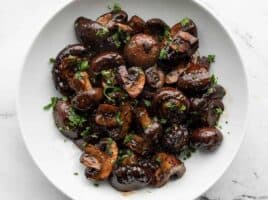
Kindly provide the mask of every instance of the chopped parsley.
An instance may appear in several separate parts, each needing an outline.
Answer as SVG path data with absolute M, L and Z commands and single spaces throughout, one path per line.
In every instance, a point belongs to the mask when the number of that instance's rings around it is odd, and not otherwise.
M 116 92 L 120 92 L 121 90 L 119 87 L 107 86 L 105 87 L 104 88 L 103 93 L 104 95 L 109 101 L 114 102 L 116 101 L 112 98 L 113 96 Z
M 50 64 L 54 64 L 56 61 L 56 59 L 54 58 L 50 58 L 49 61 Z
M 84 60 L 80 62 L 79 69 L 82 71 L 84 71 L 89 69 L 89 62 L 86 60 Z
M 144 99 L 143 101 L 146 107 L 151 107 L 152 105 L 151 101 Z
M 186 26 L 190 23 L 190 19 L 188 17 L 184 17 L 186 18 L 183 18 L 180 22 L 182 26 Z
M 107 138 L 107 142 L 109 146 L 110 145 L 113 143 L 113 139 L 111 138 Z
M 182 103 L 179 107 L 179 111 L 182 112 L 183 112 L 187 109 L 185 105 L 183 104 Z
M 219 107 L 218 106 L 215 110 L 216 114 L 221 115 L 223 112 L 223 110 Z
M 173 39 L 172 38 L 170 34 L 170 33 L 169 29 L 166 28 L 164 32 L 164 37 L 166 38 L 168 42 L 172 42 Z
M 117 12 L 121 11 L 121 7 L 119 3 L 117 2 L 116 1 L 113 5 L 109 5 L 107 6 L 109 10 L 114 11 L 112 12 Z
M 115 74 L 111 71 L 113 70 L 102 70 L 101 73 L 102 77 L 105 79 L 107 84 L 110 85 L 115 81 Z
M 92 184 L 96 187 L 100 186 L 98 185 L 100 184 L 95 182 Z
M 117 161 L 120 163 L 125 159 L 130 157 L 134 154 L 133 153 L 131 150 L 127 149 L 128 150 L 121 151 L 119 152 L 119 156 Z
M 197 151 L 193 148 L 191 147 L 187 147 L 183 149 L 180 153 L 180 158 L 181 156 L 183 160 L 186 160 L 191 157 L 192 153 L 195 153 Z
M 121 45 L 120 36 L 119 32 L 115 32 L 112 36 L 112 39 L 116 47 L 116 48 L 120 48 Z
M 207 57 L 207 61 L 210 63 L 214 63 L 215 61 L 215 57 L 217 56 L 213 55 L 208 55 Z
M 74 109 L 70 109 L 68 117 L 70 126 L 74 127 L 79 126 L 81 127 L 84 123 L 85 121 L 86 123 L 86 118 L 77 114 Z
M 218 80 L 218 78 L 213 74 L 210 78 L 212 84 L 217 84 Z
M 215 91 L 214 90 L 213 88 L 209 88 L 207 91 L 207 94 L 211 94 Z
M 159 120 L 161 124 L 166 124 L 167 123 L 167 119 L 163 118 L 162 118 Z
M 159 57 L 160 60 L 165 59 L 168 57 L 168 53 L 166 49 L 164 48 L 162 48 L 160 52 Z
M 133 140 L 134 135 L 132 134 L 127 134 L 124 139 L 123 143 L 127 144 L 128 143 L 132 140 Z
M 106 36 L 109 32 L 108 28 L 103 26 L 104 27 L 102 27 L 97 31 L 96 36 L 102 37 Z
M 85 127 L 87 128 L 83 130 L 80 134 L 82 137 L 85 137 L 89 135 L 90 131 L 90 127 Z
M 161 157 L 156 157 L 155 160 L 156 161 L 159 163 L 161 163 L 163 161 L 159 158 Z
M 75 79 L 80 80 L 82 79 L 82 76 L 80 71 L 79 71 L 75 73 L 74 76 Z
M 78 176 L 80 174 L 78 172 L 74 172 L 73 175 Z
M 117 112 L 115 116 L 117 124 L 121 126 L 123 125 L 123 122 L 120 115 L 120 112 Z
M 48 110 L 55 107 L 56 104 L 58 100 L 58 97 L 51 97 L 51 99 L 50 103 L 44 106 L 43 108 L 44 110 Z

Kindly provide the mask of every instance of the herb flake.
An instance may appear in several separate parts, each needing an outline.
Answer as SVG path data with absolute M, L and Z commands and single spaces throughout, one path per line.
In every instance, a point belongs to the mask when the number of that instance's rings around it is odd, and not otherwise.
M 58 100 L 58 97 L 51 97 L 51 99 L 50 103 L 44 106 L 43 108 L 44 110 L 48 110 L 55 107 L 56 104 Z
M 167 58 L 168 57 L 168 53 L 166 49 L 164 48 L 162 48 L 159 55 L 159 59 L 162 60 Z
M 180 22 L 182 26 L 186 26 L 190 23 L 190 19 L 188 17 L 184 17 L 186 18 L 183 18 Z
M 128 143 L 132 140 L 133 140 L 134 135 L 133 134 L 129 134 L 125 136 L 123 143 L 127 144 Z
M 217 56 L 213 55 L 208 55 L 207 58 L 207 60 L 210 64 L 215 62 L 215 57 Z

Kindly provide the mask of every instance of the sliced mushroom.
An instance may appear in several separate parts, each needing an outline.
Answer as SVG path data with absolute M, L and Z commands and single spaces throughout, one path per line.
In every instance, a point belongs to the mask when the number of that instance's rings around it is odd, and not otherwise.
M 149 143 L 142 137 L 136 134 L 129 134 L 125 136 L 124 144 L 134 152 L 141 155 L 147 155 L 151 152 L 151 148 Z
M 182 89 L 183 91 L 190 92 L 201 92 L 205 90 L 209 87 L 211 83 L 211 79 L 209 73 L 207 69 L 201 65 L 194 63 L 189 63 L 189 65 L 187 67 L 184 71 L 179 77 L 178 82 L 178 88 Z
M 156 89 L 160 88 L 164 85 L 165 79 L 165 75 L 163 71 L 161 69 L 154 66 L 149 68 L 145 71 L 146 79 L 146 83 L 151 87 Z
M 111 27 L 109 26 L 113 26 L 113 23 L 126 23 L 128 19 L 128 15 L 125 11 L 121 10 L 117 12 L 113 11 L 106 13 L 97 18 L 97 20 L 96 21 L 104 26 Z
M 136 15 L 135 15 L 133 16 L 132 16 L 128 22 L 128 25 L 133 29 L 134 33 L 135 34 L 142 33 L 144 30 L 145 25 L 145 21 L 143 19 Z
M 171 121 L 178 122 L 182 121 L 185 118 L 190 106 L 190 103 L 187 97 L 180 91 L 174 88 L 168 87 L 163 87 L 155 93 L 153 101 L 153 108 L 156 113 L 163 118 L 168 119 Z
M 171 178 L 176 177 L 174 178 L 179 178 L 183 176 L 186 170 L 184 163 L 179 160 L 174 156 L 169 154 L 163 153 L 161 151 L 161 153 L 156 154 L 154 159 L 160 162 L 160 167 L 156 170 L 154 174 L 154 178 L 152 184 L 153 185 L 157 187 L 160 187 L 166 184 L 169 180 Z
M 184 20 L 185 22 L 186 23 L 182 23 L 180 22 L 171 27 L 170 33 L 173 38 L 179 31 L 182 31 L 187 32 L 196 37 L 197 37 L 198 33 L 197 35 L 197 28 L 195 23 L 190 19 L 185 18 Z
M 90 69 L 93 75 L 100 72 L 102 70 L 113 68 L 117 68 L 120 66 L 125 64 L 123 57 L 119 54 L 115 52 L 104 52 L 94 57 L 91 62 L 91 65 Z
M 52 71 L 54 81 L 56 89 L 62 94 L 68 96 L 73 94 L 74 90 L 70 87 L 69 82 L 69 80 L 73 77 L 74 73 L 78 70 L 79 63 L 83 60 L 87 60 L 92 56 L 85 46 L 81 44 L 73 44 L 75 45 L 70 45 L 64 48 L 57 56 Z
M 140 33 L 141 34 L 134 35 L 126 45 L 124 49 L 124 54 L 127 60 L 131 65 L 138 66 L 145 68 L 149 67 L 155 64 L 159 55 L 160 50 L 159 45 L 155 38 L 149 35 L 144 34 Z
M 203 151 L 215 151 L 220 145 L 222 143 L 223 137 L 222 133 L 216 128 L 214 127 L 203 127 L 205 128 L 201 128 L 194 130 L 190 137 L 191 144 L 196 148 Z
M 79 116 L 74 112 L 76 111 L 73 111 L 69 101 L 59 100 L 58 100 L 53 110 L 53 115 L 56 125 L 61 133 L 65 136 L 71 139 L 76 139 L 80 137 L 80 133 L 79 126 L 72 126 L 70 119 L 71 113 L 73 117 L 74 116 Z M 81 126 L 86 120 L 83 118 L 77 118 L 81 121 L 78 121 L 79 125 Z
M 118 77 L 118 82 L 121 83 L 123 87 L 129 95 L 130 97 L 135 98 L 141 93 L 145 84 L 145 75 L 142 69 L 138 67 L 132 67 L 128 69 L 123 65 L 122 65 L 118 68 L 118 72 L 117 79 Z
M 105 146 L 104 152 L 99 148 L 96 146 L 89 144 L 85 147 L 85 153 L 83 153 L 80 159 L 80 161 L 85 167 L 86 165 L 86 177 L 90 179 L 99 180 L 104 180 L 108 178 L 111 173 L 118 156 L 118 149 L 117 145 L 114 141 L 109 138 L 105 138 L 101 140 L 99 145 L 104 146 Z
M 169 29 L 169 26 L 162 20 L 158 18 L 152 18 L 154 19 L 150 19 L 146 22 L 145 26 L 145 30 L 144 31 L 146 34 L 158 36 L 163 36 L 165 32 L 165 31 Z
M 119 113 L 119 108 L 113 105 L 107 104 L 100 104 L 97 109 L 96 117 L 95 118 L 95 122 L 99 125 L 109 127 L 114 127 L 118 125 L 118 123 L 116 119 L 116 115 L 118 111 Z
M 144 107 L 137 107 L 135 110 L 136 117 L 144 132 L 143 133 L 144 138 L 149 141 L 151 141 L 158 142 L 159 138 L 162 134 L 162 128 L 161 124 L 156 121 L 152 120 L 149 115 L 147 111 Z
M 223 98 L 226 94 L 226 92 L 224 88 L 220 85 L 216 84 L 217 85 L 214 85 L 208 89 L 206 93 L 205 92 L 204 97 L 206 97 L 210 99 L 223 99 Z
M 184 70 L 185 66 L 184 68 L 184 65 L 178 65 L 177 67 L 168 73 L 166 74 L 165 79 L 165 83 L 168 84 L 173 84 L 177 83 L 178 79 L 180 75 Z

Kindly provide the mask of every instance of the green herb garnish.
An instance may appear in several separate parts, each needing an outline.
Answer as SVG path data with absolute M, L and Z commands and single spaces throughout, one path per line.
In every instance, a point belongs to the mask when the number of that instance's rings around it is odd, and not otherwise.
M 167 123 L 167 119 L 163 118 L 161 118 L 160 121 L 161 124 L 166 124 Z
M 83 130 L 80 134 L 82 137 L 88 136 L 90 132 L 90 127 L 85 127 L 87 128 Z
M 112 94 L 113 96 L 116 92 L 120 92 L 122 90 L 118 87 L 107 86 L 105 87 L 104 88 L 103 93 L 104 95 L 109 101 L 114 102 L 116 101 L 112 98 Z
M 100 186 L 99 185 L 99 183 L 96 183 L 96 182 L 92 184 L 96 187 Z
M 179 109 L 180 112 L 182 112 L 186 110 L 187 109 L 185 105 L 183 104 L 181 104 L 178 109 Z
M 80 71 L 84 71 L 89 69 L 89 62 L 87 60 L 83 60 L 82 62 L 81 60 L 79 67 Z
M 51 97 L 51 102 L 43 107 L 44 110 L 48 110 L 55 107 L 56 104 L 58 100 L 58 97 Z
M 161 157 L 156 157 L 155 160 L 156 161 L 159 163 L 161 163 L 163 161 L 159 158 Z
M 167 27 L 164 32 L 164 36 L 170 44 L 170 41 L 171 43 L 173 39 L 172 38 L 170 34 L 170 31 Z
M 105 79 L 107 84 L 110 85 L 114 82 L 115 78 L 115 74 L 110 70 L 102 70 L 101 73 L 102 77 Z
M 216 114 L 221 115 L 223 112 L 223 110 L 219 107 L 218 106 L 215 110 Z
M 183 18 L 180 22 L 182 26 L 186 26 L 190 23 L 190 19 L 188 17 L 184 17 L 186 18 Z
M 217 56 L 213 55 L 208 55 L 207 57 L 207 61 L 210 63 L 214 63 L 215 61 L 215 57 Z
M 84 123 L 85 121 L 86 123 L 86 118 L 77 114 L 74 109 L 70 109 L 68 117 L 70 126 L 75 127 L 79 126 L 81 127 Z
M 73 175 L 78 176 L 80 174 L 78 172 L 74 172 Z
M 109 32 L 108 28 L 103 26 L 104 27 L 102 27 L 97 31 L 96 36 L 102 37 L 106 36 Z
M 55 58 L 50 58 L 49 61 L 50 64 L 55 64 L 56 60 Z
M 113 12 L 117 12 L 121 11 L 121 7 L 119 3 L 117 2 L 116 1 L 113 5 L 109 5 L 107 6 L 109 10 L 112 10 Z
M 120 112 L 117 112 L 115 116 L 117 124 L 121 126 L 123 125 L 123 122 L 120 115 Z
M 132 140 L 133 140 L 134 135 L 133 134 L 129 134 L 125 136 L 123 143 L 127 144 L 128 143 Z
M 82 79 L 82 76 L 80 71 L 79 71 L 75 73 L 74 76 L 75 79 L 80 80 Z
M 121 45 L 120 36 L 119 32 L 117 32 L 112 35 L 112 39 L 114 43 L 116 46 L 116 48 L 120 48 Z
M 168 53 L 166 49 L 164 48 L 162 48 L 160 52 L 159 57 L 160 60 L 165 59 L 168 57 Z
M 218 80 L 218 78 L 213 74 L 210 78 L 212 84 L 217 84 Z
M 151 107 L 152 105 L 151 101 L 145 99 L 143 100 L 146 107 Z

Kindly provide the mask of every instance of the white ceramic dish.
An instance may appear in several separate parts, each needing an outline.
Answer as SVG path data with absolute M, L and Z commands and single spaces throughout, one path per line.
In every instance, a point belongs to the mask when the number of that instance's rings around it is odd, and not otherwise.
M 187 171 L 183 178 L 169 183 L 164 187 L 157 189 L 148 188 L 125 195 L 115 190 L 107 184 L 102 184 L 97 188 L 90 182 L 85 179 L 83 167 L 79 164 L 80 151 L 69 141 L 64 143 L 64 138 L 56 129 L 50 112 L 44 112 L 42 108 L 48 101 L 50 97 L 59 95 L 54 88 L 51 76 L 51 67 L 48 63 L 48 59 L 55 56 L 67 44 L 77 43 L 73 28 L 73 22 L 79 16 L 85 16 L 94 19 L 106 11 L 107 6 L 110 2 L 103 0 L 80 0 L 72 2 L 61 10 L 44 26 L 31 47 L 22 70 L 19 85 L 17 103 L 18 116 L 22 134 L 26 145 L 35 162 L 48 179 L 59 189 L 73 199 L 91 199 L 118 200 L 122 199 L 143 200 L 177 199 L 188 200 L 198 197 L 216 182 L 228 167 L 236 154 L 244 137 L 248 98 L 246 77 L 242 62 L 236 47 L 228 32 L 213 15 L 197 3 L 187 0 L 132 0 L 120 2 L 123 8 L 128 12 L 130 16 L 136 14 L 146 19 L 157 17 L 164 19 L 170 25 L 174 24 L 185 16 L 192 18 L 197 23 L 200 41 L 200 51 L 202 55 L 216 54 L 216 62 L 212 67 L 212 72 L 219 76 L 219 82 L 227 89 L 227 95 L 224 100 L 226 109 L 220 123 L 224 134 L 224 141 L 221 147 L 217 152 L 210 154 L 197 153 L 185 163 Z M 73 176 L 74 172 L 78 172 L 79 176 Z

